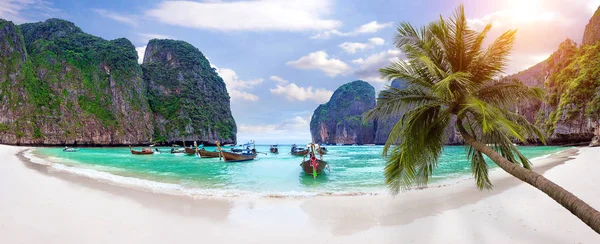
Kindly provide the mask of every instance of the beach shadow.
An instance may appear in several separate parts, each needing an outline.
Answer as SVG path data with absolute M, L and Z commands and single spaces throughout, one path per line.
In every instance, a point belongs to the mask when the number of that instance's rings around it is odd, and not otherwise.
M 140 189 L 134 189 L 123 186 L 118 186 L 86 177 L 72 174 L 65 172 L 54 170 L 50 166 L 34 163 L 28 158 L 24 156 L 25 149 L 16 154 L 26 167 L 47 176 L 52 177 L 69 182 L 71 186 L 80 187 L 84 187 L 111 195 L 113 197 L 125 198 L 136 202 L 142 206 L 151 209 L 177 214 L 182 216 L 207 218 L 212 221 L 226 221 L 233 206 L 232 202 L 224 199 L 208 198 L 201 198 L 199 199 L 188 196 L 150 192 Z
M 439 186 L 433 189 L 431 187 L 421 191 L 437 191 L 438 195 L 432 192 L 423 193 L 416 190 L 401 193 L 394 198 L 387 196 L 355 196 L 356 201 L 342 197 L 314 198 L 306 201 L 302 206 L 304 210 L 311 218 L 315 225 L 330 225 L 334 234 L 339 235 L 348 235 L 365 230 L 375 226 L 392 226 L 405 225 L 422 218 L 439 215 L 445 211 L 476 203 L 485 198 L 499 194 L 511 188 L 525 183 L 511 176 L 491 180 L 494 185 L 493 190 L 485 191 L 479 191 L 476 187 L 474 181 L 472 188 L 467 187 Z M 551 156 L 549 163 L 533 168 L 536 173 L 543 174 L 548 170 L 564 163 L 572 159 L 571 156 L 577 155 L 578 149 L 570 149 Z

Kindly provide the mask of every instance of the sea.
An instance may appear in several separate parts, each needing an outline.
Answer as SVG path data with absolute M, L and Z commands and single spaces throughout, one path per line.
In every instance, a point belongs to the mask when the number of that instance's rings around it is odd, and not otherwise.
M 387 188 L 384 182 L 384 169 L 386 161 L 382 156 L 383 146 L 328 146 L 329 153 L 322 157 L 329 165 L 329 169 L 315 179 L 312 175 L 305 174 L 300 167 L 303 157 L 290 155 L 291 145 L 280 145 L 278 154 L 269 153 L 269 145 L 257 145 L 258 157 L 254 160 L 245 162 L 227 163 L 217 158 L 203 158 L 181 154 L 170 154 L 171 147 L 157 147 L 161 153 L 150 155 L 132 155 L 128 148 L 82 148 L 77 152 L 63 152 L 61 148 L 39 148 L 29 152 L 29 156 L 47 164 L 55 170 L 83 176 L 111 184 L 127 186 L 157 192 L 181 194 L 196 196 L 212 196 L 233 197 L 237 196 L 260 197 L 301 197 L 323 195 L 342 195 L 387 194 Z M 467 152 L 464 146 L 445 146 L 439 164 L 430 181 L 430 185 L 441 184 L 471 177 L 470 163 L 466 159 Z M 531 147 L 523 146 L 518 149 L 527 157 L 531 159 L 542 157 L 567 149 L 563 147 L 539 146 Z M 205 147 L 208 151 L 217 150 L 213 147 Z M 490 162 L 490 168 L 496 168 L 494 164 Z

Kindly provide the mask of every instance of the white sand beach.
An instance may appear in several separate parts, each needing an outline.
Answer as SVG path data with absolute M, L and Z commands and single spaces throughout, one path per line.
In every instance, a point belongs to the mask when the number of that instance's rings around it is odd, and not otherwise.
M 404 192 L 394 198 L 387 196 L 329 196 L 302 198 L 214 198 L 194 199 L 190 197 L 159 194 L 112 185 L 54 170 L 46 166 L 34 164 L 17 156 L 25 147 L 0 146 L 0 243 L 267 243 L 600 243 L 600 236 L 562 207 L 538 190 L 513 178 L 502 171 L 494 170 L 491 174 L 494 189 L 490 191 L 478 191 L 470 179 L 445 186 Z M 570 150 L 534 161 L 535 169 L 600 210 L 600 148 L 580 148 Z

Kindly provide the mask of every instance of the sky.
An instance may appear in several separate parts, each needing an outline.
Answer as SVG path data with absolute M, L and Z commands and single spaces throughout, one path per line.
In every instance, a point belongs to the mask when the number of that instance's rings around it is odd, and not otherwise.
M 390 83 L 379 77 L 378 69 L 402 57 L 402 53 L 395 48 L 393 41 L 396 25 L 401 22 L 409 22 L 415 26 L 422 26 L 443 16 L 451 16 L 459 4 L 464 4 L 469 24 L 479 31 L 487 23 L 494 24 L 487 40 L 489 44 L 505 30 L 518 29 L 516 41 L 506 75 L 518 72 L 548 58 L 561 42 L 569 38 L 580 44 L 585 26 L 600 4 L 600 0 L 501 0 L 493 1 L 471 0 L 425 0 L 421 1 L 389 0 L 216 0 L 194 1 L 135 0 L 131 1 L 106 0 L 102 1 L 0 0 L 0 17 L 18 23 L 35 22 L 54 17 L 72 21 L 84 31 L 108 40 L 125 37 L 135 45 L 141 60 L 148 40 L 155 38 L 177 39 L 189 42 L 203 52 L 224 80 L 231 98 L 231 109 L 238 127 L 238 142 L 253 140 L 260 144 L 279 143 L 305 143 L 311 140 L 309 125 L 312 114 L 319 104 L 327 102 L 335 89 L 343 84 L 360 79 L 371 83 L 378 92 Z

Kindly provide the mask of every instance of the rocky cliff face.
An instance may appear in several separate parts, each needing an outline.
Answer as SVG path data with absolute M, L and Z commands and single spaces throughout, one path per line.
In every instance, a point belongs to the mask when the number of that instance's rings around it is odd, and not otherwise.
M 2 21 L 0 30 L 2 55 L 0 70 L 0 86 L 2 90 L 0 97 L 0 143 L 14 144 L 55 145 L 69 144 L 90 145 L 141 144 L 148 141 L 153 133 L 153 129 L 140 68 L 136 62 L 137 54 L 133 45 L 126 38 L 109 41 L 84 33 L 71 22 L 55 19 L 50 19 L 44 22 L 25 24 L 17 27 L 10 22 Z
M 230 110 L 230 99 L 223 81 L 217 74 L 203 54 L 196 48 L 186 42 L 171 40 L 154 40 L 150 41 L 147 46 L 142 66 L 144 76 L 144 80 L 148 87 L 148 95 L 154 118 L 154 138 L 159 141 L 200 141 L 206 144 L 212 144 L 217 140 L 225 144 L 236 144 L 236 125 Z
M 373 87 L 369 84 L 363 81 L 358 80 L 346 84 L 338 88 L 327 103 L 320 105 L 315 111 L 311 119 L 310 126 L 311 134 L 315 143 L 336 144 L 370 144 L 374 143 L 375 135 L 375 128 L 373 123 L 367 123 L 362 121 L 362 114 L 374 108 L 375 104 L 375 92 Z
M 374 144 L 385 144 L 393 128 L 398 122 L 402 118 L 402 114 L 398 114 L 385 119 L 379 119 L 375 121 L 375 128 L 376 128 Z M 390 85 L 391 88 L 402 89 L 406 89 L 406 86 L 402 80 L 393 80 Z
M 122 145 L 179 140 L 222 141 L 226 143 L 235 143 L 236 126 L 229 109 L 229 98 L 223 82 L 198 50 L 187 43 L 175 41 L 155 41 L 149 42 L 144 66 L 145 74 L 137 61 L 137 52 L 131 42 L 124 38 L 108 41 L 85 33 L 71 22 L 55 19 L 16 26 L 10 21 L 0 20 L 0 143 L 26 145 Z
M 600 83 L 596 77 L 600 69 L 597 65 L 600 61 L 600 44 L 596 44 L 579 47 L 572 40 L 566 39 L 559 47 L 547 60 L 529 69 L 507 77 L 505 79 L 518 79 L 528 85 L 540 87 L 545 90 L 545 96 L 541 102 L 529 101 L 523 101 L 518 108 L 519 113 L 523 115 L 530 121 L 537 125 L 547 133 L 549 144 L 569 144 L 589 141 L 593 135 L 594 121 L 598 121 L 598 115 L 600 111 Z
M 600 40 L 600 6 L 596 11 L 595 13 L 586 26 L 583 37 L 582 41 L 582 45 L 593 45 Z

